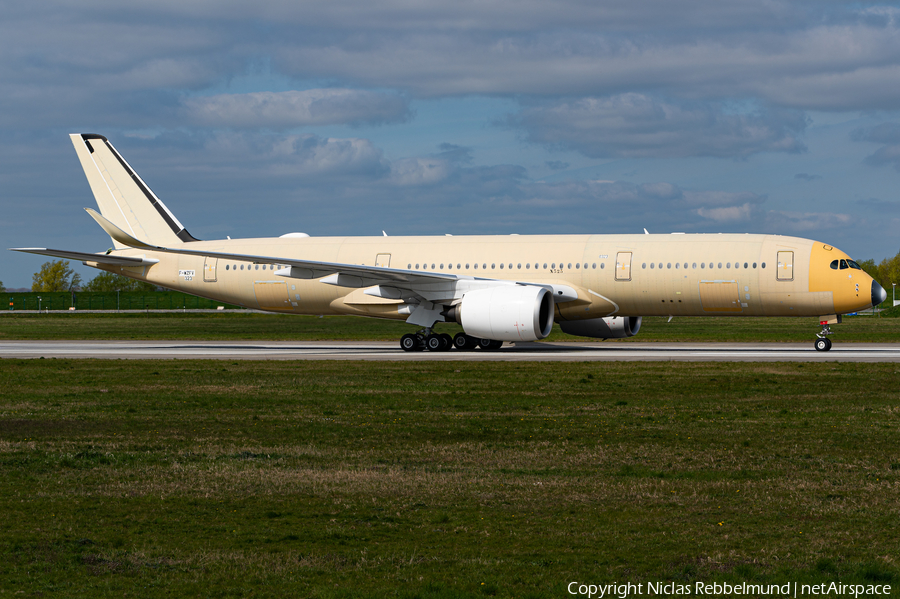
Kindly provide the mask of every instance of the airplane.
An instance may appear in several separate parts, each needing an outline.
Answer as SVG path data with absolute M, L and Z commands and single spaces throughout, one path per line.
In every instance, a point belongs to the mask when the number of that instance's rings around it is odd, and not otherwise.
M 601 339 L 632 337 L 638 333 L 644 316 L 700 316 L 817 317 L 821 328 L 813 342 L 817 352 L 831 349 L 831 324 L 841 323 L 842 315 L 875 306 L 886 299 L 886 291 L 844 252 L 826 243 L 797 237 L 756 234 L 684 234 L 552 235 L 312 237 L 303 233 L 290 233 L 277 237 L 202 241 L 194 238 L 104 136 L 96 134 L 69 135 L 100 211 L 84 208 L 111 238 L 114 247 L 101 254 L 43 248 L 11 248 L 16 251 L 82 261 L 85 265 L 194 295 L 254 309 L 288 314 L 355 315 L 404 321 L 419 328 L 401 337 L 400 346 L 404 351 L 497 350 L 506 342 L 529 342 L 547 338 L 555 321 L 568 334 Z M 442 323 L 458 323 L 464 330 L 453 337 L 435 330 Z

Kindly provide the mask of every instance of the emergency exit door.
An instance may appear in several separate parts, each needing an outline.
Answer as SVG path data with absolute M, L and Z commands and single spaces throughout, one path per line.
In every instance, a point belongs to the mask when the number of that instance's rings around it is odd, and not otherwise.
M 375 264 L 376 267 L 382 267 L 386 268 L 390 267 L 391 254 L 387 253 L 383 254 L 377 254 Z

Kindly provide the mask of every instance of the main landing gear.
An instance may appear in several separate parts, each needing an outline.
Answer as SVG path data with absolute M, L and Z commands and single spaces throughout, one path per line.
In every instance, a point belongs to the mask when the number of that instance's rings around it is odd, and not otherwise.
M 826 336 L 833 334 L 828 324 L 822 324 L 822 330 L 817 334 L 817 338 L 814 343 L 815 351 L 829 351 L 832 346 L 832 341 Z
M 504 345 L 502 341 L 476 338 L 459 332 L 454 338 L 445 333 L 441 334 L 435 333 L 429 329 L 424 329 L 414 334 L 405 334 L 400 338 L 400 348 L 408 352 L 428 350 L 428 351 L 441 352 L 448 351 L 452 348 L 462 351 L 469 351 L 479 348 L 489 351 L 499 350 Z

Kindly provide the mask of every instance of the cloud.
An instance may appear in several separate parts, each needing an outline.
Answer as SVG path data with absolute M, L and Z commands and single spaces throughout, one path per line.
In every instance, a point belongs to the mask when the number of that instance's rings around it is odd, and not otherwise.
M 850 226 L 855 224 L 856 220 L 853 216 L 841 213 L 780 211 L 771 211 L 766 216 L 767 226 L 777 230 L 787 230 L 801 235 L 810 231 L 832 230 Z
M 545 164 L 547 167 L 554 171 L 563 170 L 569 167 L 571 165 L 567 162 L 561 161 L 546 161 Z
M 891 166 L 896 170 L 900 171 L 900 123 L 887 122 L 872 127 L 855 129 L 851 134 L 852 141 L 880 143 L 884 145 L 865 158 L 863 162 L 872 166 Z
M 518 115 L 510 117 L 509 122 L 526 130 L 529 141 L 578 151 L 592 158 L 619 157 L 680 157 L 693 156 L 744 157 L 761 152 L 800 152 L 806 149 L 798 137 L 807 127 L 807 117 L 795 111 L 773 110 L 739 114 L 727 113 L 723 106 L 714 104 L 665 102 L 642 94 L 630 93 L 606 98 L 584 98 L 565 102 L 542 103 L 524 108 Z
M 202 126 L 234 128 L 268 128 L 277 129 L 319 125 L 348 124 L 352 125 L 394 123 L 403 122 L 410 118 L 411 112 L 407 100 L 396 94 L 361 90 L 331 88 L 280 92 L 258 92 L 239 94 L 226 94 L 185 98 L 183 104 L 188 122 Z

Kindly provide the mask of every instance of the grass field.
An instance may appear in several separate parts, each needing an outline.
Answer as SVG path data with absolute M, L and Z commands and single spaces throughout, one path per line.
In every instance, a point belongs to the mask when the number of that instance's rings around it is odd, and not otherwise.
M 284 597 L 565 597 L 568 582 L 722 581 L 893 584 L 895 597 L 900 586 L 900 443 L 900 372 L 896 364 L 546 363 L 328 363 L 157 361 L 2 360 L 0 372 L 0 590 L 5 595 L 85 597 L 121 596 Z
M 345 316 L 324 317 L 242 313 L 166 314 L 24 314 L 6 313 L 0 316 L 0 340 L 29 339 L 141 339 L 176 340 L 395 340 L 416 328 L 402 322 Z M 646 317 L 639 334 L 631 339 L 605 342 L 665 341 L 812 342 L 820 327 L 814 318 L 752 318 L 692 317 L 676 318 L 669 322 L 664 317 Z M 900 338 L 900 318 L 872 316 L 845 317 L 842 324 L 833 326 L 835 342 L 897 342 Z M 592 341 L 585 338 L 564 335 L 556 325 L 548 341 Z M 440 325 L 439 331 L 453 333 L 462 329 L 455 325 Z M 889 313 L 900 315 L 900 308 Z

